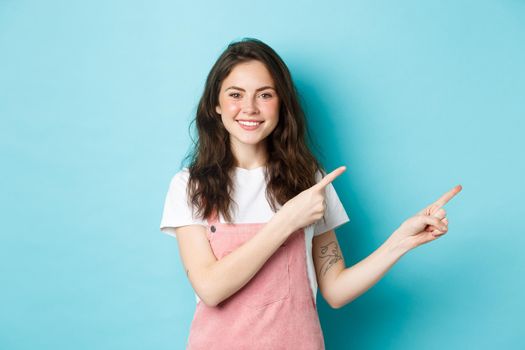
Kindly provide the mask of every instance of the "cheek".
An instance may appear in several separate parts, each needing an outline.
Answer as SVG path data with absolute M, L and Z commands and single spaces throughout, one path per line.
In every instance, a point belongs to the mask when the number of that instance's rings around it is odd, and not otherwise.
M 223 105 L 223 110 L 227 111 L 230 114 L 236 114 L 240 109 L 240 104 L 239 104 L 234 101 L 225 101 Z
M 280 106 L 278 101 L 271 101 L 273 102 L 268 102 L 263 105 L 264 110 L 268 113 L 274 114 L 278 114 L 279 112 L 279 108 Z

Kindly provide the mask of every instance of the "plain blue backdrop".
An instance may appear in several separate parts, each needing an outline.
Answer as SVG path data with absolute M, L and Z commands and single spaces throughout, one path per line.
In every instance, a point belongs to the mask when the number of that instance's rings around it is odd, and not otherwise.
M 313 136 L 321 148 L 320 159 L 329 171 L 344 164 L 348 170 L 333 183 L 352 221 L 336 230 L 348 267 L 372 253 L 399 224 L 457 184 L 463 185 L 463 191 L 446 206 L 450 222 L 448 235 L 406 254 L 378 284 L 352 303 L 334 311 L 318 294 L 318 303 L 327 349 L 523 349 L 525 267 L 523 222 L 525 126 L 525 2 L 520 0 L 466 1 L 219 1 L 45 1 L 0 0 L 0 140 L 1 144 L 0 349 L 184 349 L 195 305 L 194 295 L 181 264 L 176 239 L 158 231 L 169 180 L 178 170 L 191 142 L 188 130 L 209 69 L 230 41 L 253 36 L 271 45 L 288 64 L 304 102 Z

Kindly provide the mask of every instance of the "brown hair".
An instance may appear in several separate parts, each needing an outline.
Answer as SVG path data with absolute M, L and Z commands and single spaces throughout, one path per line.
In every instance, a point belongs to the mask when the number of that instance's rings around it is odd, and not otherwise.
M 258 39 L 245 38 L 236 42 L 231 42 L 217 60 L 208 75 L 203 92 L 198 105 L 194 121 L 197 127 L 198 137 L 192 148 L 192 152 L 186 158 L 191 157 L 187 194 L 189 202 L 197 209 L 196 214 L 201 218 L 208 218 L 213 211 L 220 212 L 227 222 L 232 222 L 230 206 L 233 201 L 233 183 L 230 175 L 237 165 L 230 147 L 229 134 L 222 123 L 221 118 L 215 109 L 219 102 L 219 94 L 222 83 L 232 70 L 235 65 L 252 60 L 257 60 L 265 65 L 274 80 L 276 91 L 280 99 L 279 121 L 272 133 L 266 138 L 268 154 L 268 161 L 263 169 L 267 185 L 266 197 L 273 211 L 277 211 L 276 202 L 282 205 L 302 191 L 307 189 L 317 182 L 315 176 L 317 171 L 326 174 L 322 166 L 311 152 L 307 144 L 311 139 L 308 131 L 304 112 L 299 102 L 298 94 L 287 66 L 273 49 Z

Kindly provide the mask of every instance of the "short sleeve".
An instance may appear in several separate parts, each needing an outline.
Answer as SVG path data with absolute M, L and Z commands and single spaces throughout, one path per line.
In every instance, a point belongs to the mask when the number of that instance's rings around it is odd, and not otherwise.
M 207 225 L 207 221 L 195 217 L 192 207 L 188 204 L 186 192 L 187 184 L 189 177 L 189 171 L 185 168 L 173 176 L 170 182 L 168 190 L 165 198 L 163 211 L 160 226 L 160 231 L 176 238 L 175 228 L 178 227 L 188 225 Z
M 332 184 L 331 183 L 325 187 L 325 197 L 326 205 L 325 216 L 325 221 L 322 219 L 316 222 L 314 226 L 314 236 L 316 236 L 337 228 L 345 223 L 349 222 L 350 220 Z M 323 177 L 319 171 L 316 175 L 317 177 L 317 181 L 320 181 Z

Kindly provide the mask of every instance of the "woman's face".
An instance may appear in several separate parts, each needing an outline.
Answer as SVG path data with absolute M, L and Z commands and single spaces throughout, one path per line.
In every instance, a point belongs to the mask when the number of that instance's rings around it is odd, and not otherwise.
M 256 60 L 237 64 L 223 82 L 219 94 L 219 104 L 216 108 L 216 112 L 221 115 L 222 122 L 229 133 L 233 147 L 243 147 L 247 145 L 259 145 L 275 128 L 279 119 L 279 98 L 276 92 L 274 82 L 268 70 L 264 64 Z

